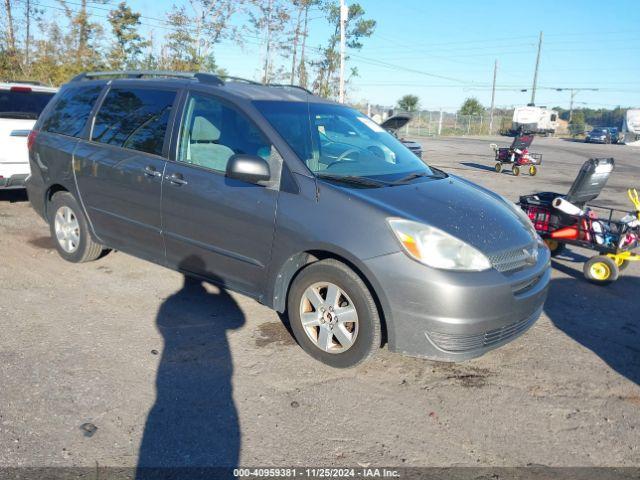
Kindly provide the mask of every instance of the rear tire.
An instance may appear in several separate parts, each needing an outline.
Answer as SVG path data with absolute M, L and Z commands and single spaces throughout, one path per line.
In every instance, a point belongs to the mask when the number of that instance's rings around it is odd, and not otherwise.
M 512 171 L 513 175 L 515 176 L 519 176 L 520 172 L 520 168 L 517 166 L 513 166 Z
M 104 247 L 93 240 L 85 217 L 80 206 L 74 197 L 68 192 L 58 192 L 53 197 L 49 206 L 50 217 L 49 221 L 51 236 L 58 252 L 62 258 L 70 262 L 79 263 L 91 261 L 100 257 L 104 251 Z
M 532 164 L 529 168 L 529 172 L 530 176 L 535 176 L 537 173 L 537 168 L 533 165 Z
M 366 285 L 358 275 L 343 263 L 333 259 L 327 259 L 307 265 L 295 278 L 289 291 L 287 306 L 290 325 L 297 342 L 309 355 L 323 363 L 335 368 L 348 368 L 360 364 L 372 356 L 381 346 L 381 323 L 376 304 Z
M 495 166 L 495 170 L 498 174 L 499 173 L 502 171 L 502 165 L 499 161 L 498 164 L 497 162 Z
M 605 285 L 616 281 L 619 275 L 619 270 L 614 260 L 609 257 L 601 255 L 590 258 L 584 265 L 583 272 L 586 278 L 591 282 L 598 285 Z

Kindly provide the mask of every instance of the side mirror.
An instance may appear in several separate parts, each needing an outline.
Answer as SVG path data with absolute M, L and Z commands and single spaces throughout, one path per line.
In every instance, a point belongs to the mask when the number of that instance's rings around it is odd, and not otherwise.
M 226 169 L 226 177 L 250 183 L 255 183 L 269 180 L 271 177 L 269 164 L 263 158 L 254 155 L 236 154 L 229 159 Z

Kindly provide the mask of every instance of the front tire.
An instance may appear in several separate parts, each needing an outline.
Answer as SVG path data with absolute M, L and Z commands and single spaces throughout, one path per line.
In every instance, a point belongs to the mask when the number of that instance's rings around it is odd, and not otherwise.
M 79 263 L 91 261 L 100 257 L 104 250 L 103 246 L 94 241 L 91 236 L 86 219 L 76 199 L 69 192 L 58 192 L 53 197 L 49 206 L 50 216 L 50 228 L 51 236 L 58 252 L 62 258 L 70 262 Z
M 381 343 L 381 323 L 376 304 L 366 285 L 358 275 L 343 263 L 333 259 L 327 259 L 307 265 L 295 278 L 289 292 L 287 306 L 291 329 L 298 343 L 309 355 L 323 363 L 335 368 L 350 368 L 370 358 L 379 348 Z
M 495 165 L 495 170 L 497 173 L 501 173 L 502 169 L 502 164 L 501 162 L 497 162 Z
M 520 172 L 520 168 L 517 166 L 513 166 L 512 171 L 513 175 L 515 176 L 519 176 Z

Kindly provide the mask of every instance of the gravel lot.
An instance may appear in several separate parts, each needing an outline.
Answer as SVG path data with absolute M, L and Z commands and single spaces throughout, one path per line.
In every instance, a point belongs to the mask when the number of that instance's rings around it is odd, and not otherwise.
M 228 294 L 208 285 L 186 285 L 179 274 L 120 253 L 113 253 L 98 261 L 80 265 L 66 263 L 54 252 L 47 228 L 20 194 L 3 192 L 0 201 L 0 466 L 156 466 L 160 465 L 381 466 L 640 466 L 640 264 L 633 264 L 616 284 L 606 287 L 591 286 L 582 277 L 582 262 L 591 252 L 574 250 L 555 263 L 550 294 L 543 316 L 531 330 L 516 341 L 477 360 L 458 364 L 440 364 L 390 353 L 385 348 L 368 364 L 346 371 L 331 370 L 312 360 L 297 347 L 276 313 L 241 295 Z M 543 190 L 567 191 L 583 160 L 591 156 L 615 156 L 618 165 L 598 203 L 630 209 L 624 188 L 640 184 L 640 149 L 614 145 L 589 145 L 556 139 L 536 139 L 532 149 L 545 155 L 541 171 L 536 177 L 494 173 L 489 139 L 442 138 L 424 140 L 425 158 L 434 165 L 477 182 L 516 200 L 521 193 Z

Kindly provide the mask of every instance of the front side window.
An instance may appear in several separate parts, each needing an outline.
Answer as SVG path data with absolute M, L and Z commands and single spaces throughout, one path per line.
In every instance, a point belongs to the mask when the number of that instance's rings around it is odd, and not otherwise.
M 96 116 L 91 138 L 94 141 L 157 155 L 161 155 L 170 115 L 176 95 L 176 91 L 135 88 L 127 88 L 117 87 L 111 89 L 105 98 Z
M 76 137 L 81 135 L 87 122 L 94 104 L 97 100 L 102 90 L 102 85 L 67 88 L 56 97 L 55 104 L 42 123 L 41 130 Z
M 316 176 L 335 179 L 340 177 L 352 179 L 356 177 L 383 182 L 393 182 L 414 176 L 434 177 L 439 176 L 394 137 L 368 117 L 353 109 L 344 106 L 331 104 L 277 101 L 256 101 L 254 104 L 306 165 Z
M 205 95 L 194 93 L 189 96 L 186 106 L 180 134 L 180 141 L 177 158 L 178 161 L 210 169 L 219 172 L 225 172 L 228 161 L 234 154 L 242 154 L 258 156 L 264 158 L 270 165 L 273 176 L 279 167 L 279 156 L 276 150 L 261 132 L 248 120 L 244 114 L 212 97 Z

